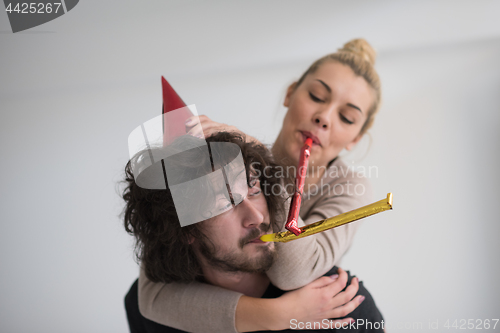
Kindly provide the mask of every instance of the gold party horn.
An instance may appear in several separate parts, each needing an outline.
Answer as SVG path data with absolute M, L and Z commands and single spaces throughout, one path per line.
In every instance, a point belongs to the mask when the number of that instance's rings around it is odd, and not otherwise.
M 381 212 L 392 209 L 392 200 L 393 196 L 392 193 L 388 193 L 387 198 L 351 211 L 326 219 L 301 227 L 301 233 L 297 236 L 289 231 L 263 235 L 260 239 L 265 242 L 287 242 L 309 236 L 317 233 L 344 225 Z

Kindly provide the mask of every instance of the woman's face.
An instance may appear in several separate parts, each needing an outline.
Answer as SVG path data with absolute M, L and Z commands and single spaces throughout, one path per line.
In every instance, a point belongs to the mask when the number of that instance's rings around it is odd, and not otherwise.
M 373 91 L 364 78 L 355 75 L 353 71 L 347 66 L 334 61 L 330 61 L 323 64 L 313 73 L 306 76 L 302 83 L 298 86 L 293 85 L 289 87 L 284 104 L 288 109 L 277 143 L 280 151 L 297 163 L 300 155 L 300 150 L 307 136 L 313 138 L 313 146 L 311 150 L 310 165 L 319 166 L 325 165 L 334 158 L 345 148 L 349 150 L 361 139 L 360 131 L 364 124 L 367 117 L 367 113 L 374 101 L 374 95 Z

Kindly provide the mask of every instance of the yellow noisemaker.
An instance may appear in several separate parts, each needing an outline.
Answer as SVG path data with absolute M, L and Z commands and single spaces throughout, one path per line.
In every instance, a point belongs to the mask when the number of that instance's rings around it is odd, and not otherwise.
M 384 211 L 392 209 L 392 200 L 393 196 L 392 193 L 388 193 L 386 198 L 376 202 L 348 212 L 310 224 L 300 228 L 301 232 L 298 236 L 289 231 L 263 235 L 260 239 L 265 242 L 287 242 L 305 237 L 327 230 L 341 226 L 361 219 Z

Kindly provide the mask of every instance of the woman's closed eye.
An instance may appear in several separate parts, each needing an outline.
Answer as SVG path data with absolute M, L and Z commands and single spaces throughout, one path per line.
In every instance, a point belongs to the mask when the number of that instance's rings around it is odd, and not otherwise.
M 315 102 L 320 103 L 324 103 L 325 101 L 321 99 L 312 93 L 310 92 L 309 91 L 309 95 L 311 99 Z
M 340 119 L 345 123 L 349 124 L 353 124 L 355 122 L 353 121 L 352 121 L 347 118 L 341 113 L 340 114 Z

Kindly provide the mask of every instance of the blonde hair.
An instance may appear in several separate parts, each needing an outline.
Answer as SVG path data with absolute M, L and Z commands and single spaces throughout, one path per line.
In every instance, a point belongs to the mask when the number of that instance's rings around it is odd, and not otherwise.
M 351 68 L 356 75 L 363 77 L 373 90 L 375 99 L 373 104 L 367 113 L 367 118 L 360 132 L 360 135 L 364 134 L 373 124 L 375 114 L 378 112 L 380 106 L 381 96 L 381 86 L 380 79 L 374 68 L 376 53 L 375 51 L 367 41 L 363 39 L 353 39 L 345 44 L 343 47 L 336 52 L 325 56 L 315 61 L 300 78 L 295 85 L 295 89 L 302 83 L 306 76 L 313 73 L 324 63 L 329 60 L 336 61 Z

